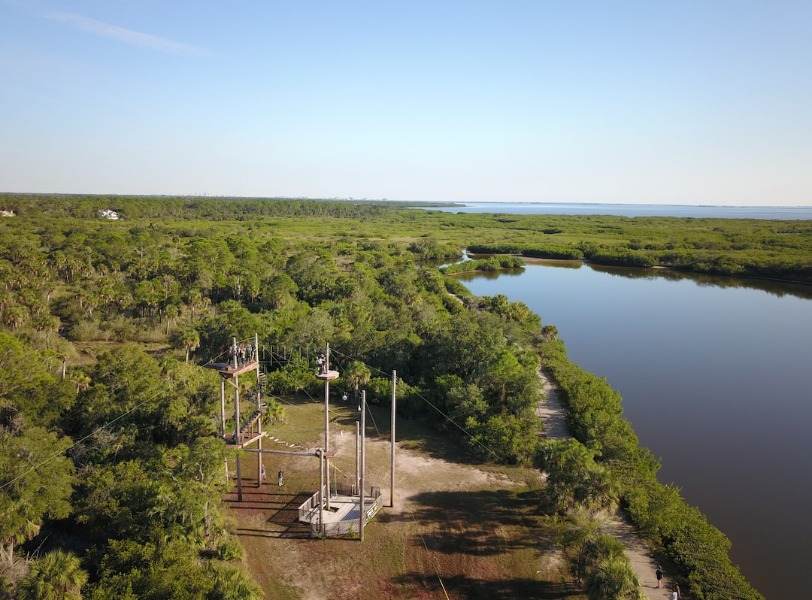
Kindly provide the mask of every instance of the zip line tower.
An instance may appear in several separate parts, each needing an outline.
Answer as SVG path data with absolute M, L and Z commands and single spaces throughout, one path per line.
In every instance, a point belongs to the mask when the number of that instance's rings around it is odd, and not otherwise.
M 262 439 L 266 434 L 262 429 L 262 416 L 267 405 L 262 403 L 262 394 L 268 378 L 260 369 L 258 337 L 255 333 L 253 343 L 238 343 L 235 337 L 228 349 L 228 362 L 212 362 L 205 366 L 218 370 L 221 380 L 220 433 L 227 446 L 257 455 L 257 487 L 261 487 L 265 472 L 263 461 L 263 454 L 278 454 L 315 457 L 319 459 L 319 491 L 299 507 L 299 521 L 309 523 L 313 535 L 338 535 L 355 531 L 364 539 L 364 526 L 382 506 L 380 488 L 372 486 L 369 495 L 365 492 L 365 441 L 366 391 L 362 392 L 360 423 L 356 422 L 356 475 L 350 490 L 340 493 L 337 480 L 334 495 L 330 483 L 330 458 L 335 457 L 336 449 L 330 445 L 330 382 L 340 378 L 340 373 L 330 367 L 330 348 L 328 343 L 324 352 L 317 357 L 316 378 L 324 382 L 324 434 L 323 447 L 297 451 L 262 449 Z M 245 419 L 241 411 L 240 376 L 251 376 L 252 371 L 256 382 L 256 391 L 248 394 L 248 401 L 255 406 Z M 396 374 L 392 372 L 392 441 L 390 506 L 394 506 L 394 460 L 395 390 Z M 227 430 L 226 409 L 227 385 L 234 389 L 234 427 Z M 243 502 L 243 488 L 241 458 L 239 452 L 236 459 L 237 501 Z M 228 480 L 228 461 L 226 461 L 226 477 Z

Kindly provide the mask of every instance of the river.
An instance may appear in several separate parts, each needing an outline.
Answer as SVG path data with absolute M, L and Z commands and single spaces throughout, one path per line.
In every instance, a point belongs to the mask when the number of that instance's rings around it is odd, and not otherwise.
M 624 416 L 629 419 L 642 444 L 662 460 L 659 480 L 678 485 L 687 501 L 696 506 L 733 541 L 731 556 L 750 582 L 768 598 L 803 599 L 810 597 L 805 575 L 810 555 L 812 482 L 808 461 L 812 454 L 812 396 L 809 385 L 812 360 L 812 288 L 806 286 L 679 275 L 668 271 L 595 267 L 573 263 L 529 264 L 524 272 L 460 277 L 471 292 L 482 297 L 503 294 L 511 300 L 524 302 L 547 324 L 555 324 L 573 362 L 608 381 L 623 396 Z

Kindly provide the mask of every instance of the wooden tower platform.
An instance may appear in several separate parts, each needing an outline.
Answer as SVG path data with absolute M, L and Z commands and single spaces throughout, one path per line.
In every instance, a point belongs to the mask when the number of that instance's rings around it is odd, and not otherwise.
M 325 372 L 317 372 L 316 377 L 321 380 L 329 381 L 334 380 L 339 378 L 339 372 L 334 370 L 329 370 Z

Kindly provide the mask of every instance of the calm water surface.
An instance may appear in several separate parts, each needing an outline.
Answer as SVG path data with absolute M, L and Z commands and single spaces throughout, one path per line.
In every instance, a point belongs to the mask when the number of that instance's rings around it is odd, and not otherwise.
M 801 219 L 812 219 L 812 206 L 774 207 L 690 205 L 622 204 L 600 203 L 559 203 L 471 202 L 454 206 L 438 207 L 431 207 L 432 210 L 439 210 L 447 212 L 483 213 L 536 214 L 574 215 L 613 215 L 630 217 L 661 216 L 692 218 L 738 218 L 792 220 Z
M 624 416 L 631 421 L 641 443 L 662 460 L 660 481 L 676 483 L 689 503 L 695 505 L 734 542 L 731 556 L 748 579 L 769 599 L 806 599 L 811 597 L 805 575 L 809 565 L 812 530 L 812 481 L 808 459 L 812 458 L 812 396 L 809 384 L 812 368 L 812 293 L 811 287 L 751 282 L 760 288 L 728 287 L 733 279 L 680 277 L 666 272 L 568 266 L 529 265 L 524 273 L 466 277 L 462 281 L 476 295 L 504 294 L 513 301 L 523 301 L 548 324 L 555 324 L 573 362 L 606 379 L 623 396 Z

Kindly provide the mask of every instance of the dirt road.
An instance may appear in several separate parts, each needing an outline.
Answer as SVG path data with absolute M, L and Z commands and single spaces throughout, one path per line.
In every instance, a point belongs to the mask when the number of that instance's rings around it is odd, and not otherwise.
M 653 600 L 669 600 L 671 583 L 667 577 L 663 579 L 662 588 L 657 588 L 656 572 L 657 564 L 634 528 L 618 510 L 615 514 L 605 516 L 602 529 L 622 542 L 631 565 L 639 580 L 646 598 Z M 543 372 L 539 370 L 539 376 L 543 383 L 545 397 L 537 406 L 536 413 L 544 422 L 544 436 L 551 439 L 562 439 L 569 436 L 566 420 L 566 412 L 560 400 L 557 388 L 551 384 Z

